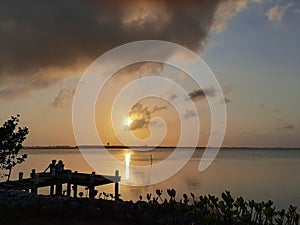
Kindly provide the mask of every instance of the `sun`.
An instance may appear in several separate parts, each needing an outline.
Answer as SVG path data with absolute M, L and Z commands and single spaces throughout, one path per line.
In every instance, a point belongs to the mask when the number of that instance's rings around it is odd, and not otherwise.
M 128 117 L 127 116 L 124 120 L 124 124 L 128 126 L 130 126 L 130 125 L 132 122 L 132 120 Z

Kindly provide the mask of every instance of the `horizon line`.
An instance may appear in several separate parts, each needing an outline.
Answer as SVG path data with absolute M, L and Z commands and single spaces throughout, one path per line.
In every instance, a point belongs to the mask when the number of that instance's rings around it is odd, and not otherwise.
M 145 146 L 133 145 L 129 146 L 119 145 L 79 145 L 81 146 L 73 145 L 33 145 L 29 146 L 27 145 L 22 147 L 25 149 L 38 149 L 45 148 L 54 149 L 63 148 L 68 149 L 66 148 L 74 149 L 78 149 L 79 147 L 84 148 L 135 148 L 184 148 L 199 148 L 203 149 L 207 148 L 211 148 L 230 149 L 228 148 L 235 149 L 254 149 L 252 148 L 261 149 L 300 149 L 300 146 L 223 146 L 219 147 L 209 146 L 195 146 L 197 147 L 189 146 L 171 146 L 173 145 L 167 146 L 150 146 L 152 145 Z

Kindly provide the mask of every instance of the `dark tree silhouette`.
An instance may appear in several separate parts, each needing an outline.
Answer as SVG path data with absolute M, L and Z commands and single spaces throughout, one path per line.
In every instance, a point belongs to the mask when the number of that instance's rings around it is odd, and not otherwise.
M 7 176 L 7 181 L 9 181 L 13 167 L 24 162 L 28 155 L 26 154 L 19 155 L 19 151 L 23 148 L 22 144 L 25 139 L 28 132 L 28 127 L 18 127 L 19 119 L 20 115 L 16 115 L 18 116 L 13 116 L 8 120 L 4 123 L 2 127 L 0 127 L 0 168 L 5 171 L 6 171 L 4 175 Z

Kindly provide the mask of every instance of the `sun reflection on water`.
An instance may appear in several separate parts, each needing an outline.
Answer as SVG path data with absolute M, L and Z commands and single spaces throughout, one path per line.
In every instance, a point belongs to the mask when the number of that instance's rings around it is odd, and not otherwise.
M 131 154 L 128 150 L 128 153 L 125 154 L 125 167 L 126 165 L 125 172 L 125 179 L 128 180 L 129 180 L 130 174 L 129 168 L 130 166 L 130 160 Z

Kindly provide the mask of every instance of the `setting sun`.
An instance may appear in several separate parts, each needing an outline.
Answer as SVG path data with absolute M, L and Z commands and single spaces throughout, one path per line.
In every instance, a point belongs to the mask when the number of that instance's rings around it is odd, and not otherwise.
M 124 120 L 124 124 L 128 126 L 130 126 L 130 125 L 132 122 L 132 120 L 128 117 L 127 116 Z
M 25 224 L 44 224 L 95 225 L 103 222 L 109 225 L 150 224 L 208 224 L 299 225 L 300 213 L 300 66 L 300 0 L 142 0 L 112 1 L 96 0 L 22 1 L 0 0 L 0 225 Z

